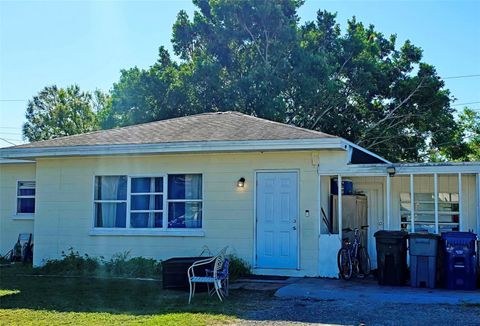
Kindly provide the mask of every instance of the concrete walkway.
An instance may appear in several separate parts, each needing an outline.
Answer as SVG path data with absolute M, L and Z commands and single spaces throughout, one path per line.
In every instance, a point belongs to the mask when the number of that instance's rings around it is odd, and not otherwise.
M 480 304 L 480 290 L 472 291 L 457 291 L 441 289 L 436 289 L 414 288 L 407 286 L 400 287 L 380 286 L 373 280 L 349 280 L 351 281 L 311 278 L 298 278 L 292 283 L 282 287 L 276 291 L 275 296 L 282 298 L 308 299 L 329 301 L 334 300 L 373 302 L 423 304 Z

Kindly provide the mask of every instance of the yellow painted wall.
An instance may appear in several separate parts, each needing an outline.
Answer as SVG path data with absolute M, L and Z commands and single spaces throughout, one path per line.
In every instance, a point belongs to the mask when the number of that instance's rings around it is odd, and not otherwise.
M 28 219 L 16 214 L 16 191 L 17 181 L 35 181 L 35 164 L 23 163 L 21 164 L 0 164 L 0 255 L 5 255 L 8 251 L 12 249 L 18 238 L 19 233 L 33 233 L 34 225 L 33 216 Z
M 156 259 L 165 259 L 175 256 L 198 255 L 206 244 L 214 253 L 226 245 L 230 245 L 231 250 L 249 263 L 253 263 L 254 225 L 254 176 L 256 170 L 267 169 L 295 169 L 299 170 L 300 194 L 300 258 L 301 270 L 292 272 L 296 275 L 316 275 L 318 268 L 318 224 L 316 207 L 317 185 L 317 174 L 311 152 L 270 152 L 264 153 L 206 154 L 159 155 L 119 157 L 39 159 L 37 163 L 37 190 L 39 197 L 35 224 L 36 240 L 34 263 L 39 266 L 46 259 L 57 258 L 70 247 L 89 255 L 109 257 L 118 252 L 130 251 L 132 256 L 152 257 Z M 93 222 L 93 181 L 95 175 L 111 175 L 158 174 L 161 173 L 202 173 L 204 186 L 203 221 L 204 237 L 156 236 L 110 236 L 89 235 Z M 235 185 L 240 176 L 246 178 L 246 187 L 240 191 Z M 305 218 L 304 211 L 310 210 L 310 216 Z M 330 151 L 319 155 L 329 155 Z M 343 161 L 346 154 L 340 156 Z

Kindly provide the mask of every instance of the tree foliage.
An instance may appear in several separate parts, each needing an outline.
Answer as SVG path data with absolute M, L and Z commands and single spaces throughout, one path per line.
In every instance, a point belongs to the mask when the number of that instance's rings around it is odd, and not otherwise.
M 42 90 L 28 102 L 26 115 L 27 121 L 23 127 L 23 136 L 30 141 L 35 141 L 44 140 L 87 132 L 98 129 L 96 113 L 101 112 L 108 106 L 109 96 L 99 91 L 95 91 L 94 94 L 87 92 L 82 92 L 77 85 L 73 85 L 66 88 L 59 88 L 55 85 L 46 87 Z
M 461 135 L 461 122 L 455 121 L 449 92 L 433 66 L 422 61 L 422 50 L 408 41 L 398 46 L 395 35 L 385 36 L 371 25 L 367 26 L 353 18 L 349 20 L 343 33 L 334 14 L 319 10 L 315 21 L 300 24 L 297 11 L 304 1 L 298 0 L 265 1 L 261 0 L 192 0 L 197 8 L 192 18 L 184 11 L 180 11 L 173 26 L 172 42 L 174 53 L 180 60 L 174 60 L 164 47 L 160 47 L 158 59 L 149 69 L 134 68 L 122 70 L 120 80 L 113 85 L 111 105 L 101 111 L 100 124 L 103 129 L 205 112 L 233 110 L 340 136 L 395 161 L 419 161 L 432 158 L 438 153 L 443 153 L 441 157 L 453 159 L 464 157 L 469 149 Z M 455 138 L 461 145 L 451 143 Z
M 480 161 L 480 113 L 468 108 L 466 108 L 459 114 L 458 127 L 454 135 L 442 149 L 432 155 L 431 160 L 437 160 L 452 159 L 463 161 Z

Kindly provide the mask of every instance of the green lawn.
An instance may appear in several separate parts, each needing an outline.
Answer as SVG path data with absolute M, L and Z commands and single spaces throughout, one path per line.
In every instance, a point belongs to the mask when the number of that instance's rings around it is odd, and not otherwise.
M 55 324 L 86 325 L 123 325 L 127 324 L 196 325 L 227 324 L 232 322 L 244 312 L 258 307 L 269 294 L 264 292 L 241 291 L 232 291 L 225 303 L 219 303 L 218 299 L 210 297 L 203 293 L 197 295 L 192 305 L 187 305 L 188 293 L 162 290 L 161 282 L 123 280 L 115 279 L 70 278 L 21 276 L 30 270 L 15 266 L 14 268 L 0 268 L 0 325 L 51 325 Z

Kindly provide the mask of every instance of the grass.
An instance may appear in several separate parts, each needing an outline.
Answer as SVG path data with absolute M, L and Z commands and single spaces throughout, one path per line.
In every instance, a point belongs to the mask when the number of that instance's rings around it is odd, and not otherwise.
M 163 290 L 160 282 L 117 279 L 95 279 L 83 277 L 73 278 L 27 276 L 31 271 L 28 267 L 19 266 L 0 269 L 0 325 L 135 325 L 140 324 L 145 325 L 205 325 L 233 323 L 240 316 L 251 309 L 257 309 L 270 293 L 234 290 L 224 303 L 220 303 L 216 298 L 212 298 L 203 293 L 197 294 L 192 305 L 187 305 L 188 293 Z

